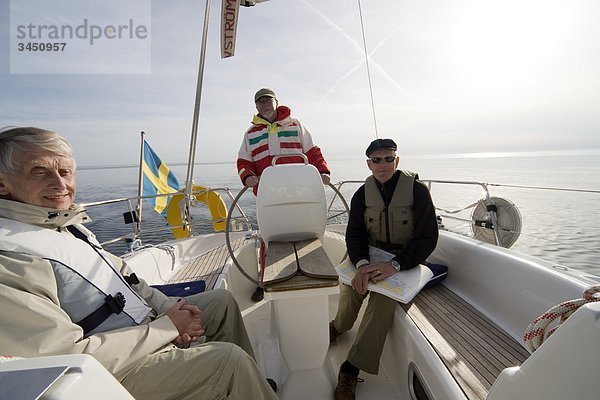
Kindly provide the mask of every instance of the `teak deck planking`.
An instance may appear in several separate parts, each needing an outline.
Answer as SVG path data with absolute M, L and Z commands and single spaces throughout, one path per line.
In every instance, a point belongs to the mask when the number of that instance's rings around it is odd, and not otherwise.
M 222 273 L 225 263 L 229 257 L 229 253 L 226 245 L 221 245 L 195 258 L 181 267 L 177 273 L 169 279 L 168 283 L 177 283 L 198 280 L 205 280 L 206 284 L 206 290 L 212 290 L 220 274 Z M 247 241 L 244 239 L 238 239 L 231 243 L 232 249 L 235 250 L 243 245 Z
M 504 368 L 520 365 L 529 355 L 526 349 L 496 326 L 493 322 L 443 285 L 438 285 L 424 290 L 416 296 L 412 303 L 401 305 L 430 343 L 466 395 L 470 399 L 485 399 L 494 381 Z

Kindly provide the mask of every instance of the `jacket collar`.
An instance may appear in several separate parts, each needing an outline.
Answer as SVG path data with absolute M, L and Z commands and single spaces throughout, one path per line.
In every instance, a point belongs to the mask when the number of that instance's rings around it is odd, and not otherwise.
M 277 112 L 277 116 L 274 122 L 272 123 L 268 121 L 258 114 L 253 116 L 252 124 L 255 125 L 273 126 L 278 125 L 284 125 L 291 121 L 291 111 L 289 107 L 285 106 L 278 106 L 276 110 Z
M 0 217 L 14 220 L 29 224 L 50 228 L 64 227 L 78 223 L 84 223 L 91 222 L 91 218 L 84 212 L 86 211 L 81 205 L 74 205 L 68 210 L 57 210 L 4 199 L 0 199 Z
M 396 170 L 390 179 L 388 179 L 385 183 L 381 183 L 375 179 L 373 180 L 376 182 L 377 186 L 380 190 L 383 190 L 384 186 L 386 189 L 392 188 L 396 188 L 395 187 L 398 181 L 400 174 L 400 170 Z

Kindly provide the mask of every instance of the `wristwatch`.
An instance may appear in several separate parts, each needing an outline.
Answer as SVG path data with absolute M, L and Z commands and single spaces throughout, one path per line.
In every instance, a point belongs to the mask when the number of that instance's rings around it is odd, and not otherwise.
M 400 265 L 397 261 L 393 260 L 391 260 L 391 264 L 394 269 L 398 272 L 401 270 L 401 266 Z

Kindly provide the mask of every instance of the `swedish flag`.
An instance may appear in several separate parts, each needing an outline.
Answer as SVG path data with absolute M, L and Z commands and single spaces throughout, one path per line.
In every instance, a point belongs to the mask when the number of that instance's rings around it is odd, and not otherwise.
M 144 149 L 142 170 L 143 172 L 143 196 L 155 196 L 158 194 L 176 193 L 180 187 L 176 177 L 166 164 L 165 165 L 144 139 Z M 158 213 L 164 214 L 171 196 L 163 196 L 146 199 Z

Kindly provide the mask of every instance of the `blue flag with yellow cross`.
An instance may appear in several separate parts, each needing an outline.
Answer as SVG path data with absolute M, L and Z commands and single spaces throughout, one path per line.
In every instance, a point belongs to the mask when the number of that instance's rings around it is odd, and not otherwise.
M 154 196 L 164 194 L 175 193 L 179 190 L 180 186 L 177 179 L 174 174 L 169 168 L 158 156 L 144 139 L 144 147 L 142 168 L 143 174 L 143 196 Z M 167 206 L 172 196 L 160 196 L 146 199 L 158 213 L 164 214 Z

